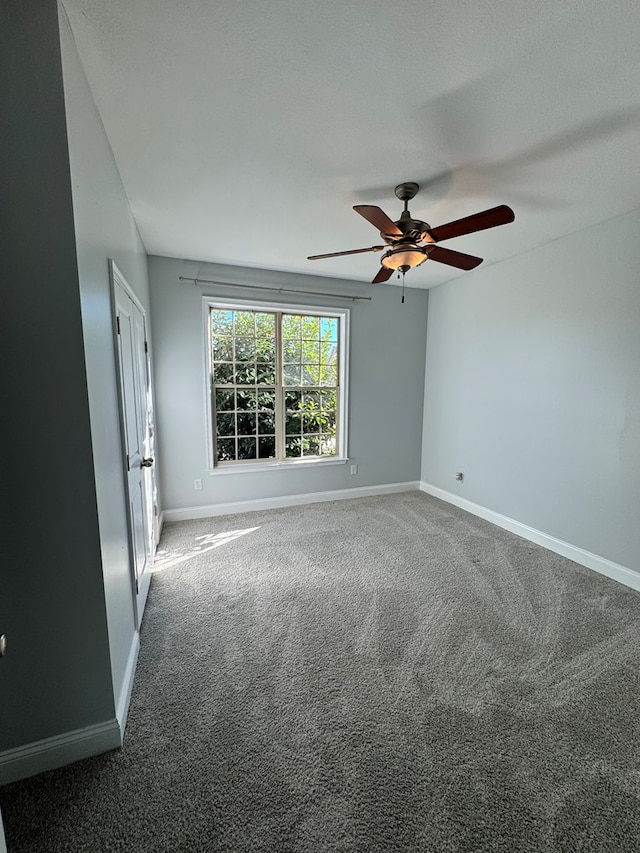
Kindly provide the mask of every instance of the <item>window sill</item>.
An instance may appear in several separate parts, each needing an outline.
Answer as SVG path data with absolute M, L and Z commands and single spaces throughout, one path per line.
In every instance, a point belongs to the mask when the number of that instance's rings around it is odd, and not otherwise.
M 324 459 L 292 460 L 258 463 L 237 464 L 209 469 L 209 474 L 213 476 L 218 476 L 230 474 L 234 475 L 244 473 L 251 473 L 280 470 L 291 470 L 296 469 L 301 470 L 309 468 L 323 467 L 329 465 L 344 465 L 350 460 L 346 457 L 333 457 Z

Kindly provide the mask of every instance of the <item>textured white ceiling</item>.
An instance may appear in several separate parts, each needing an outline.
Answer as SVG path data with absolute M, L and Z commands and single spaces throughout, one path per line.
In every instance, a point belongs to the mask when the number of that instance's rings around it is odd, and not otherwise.
M 374 228 L 350 209 L 357 203 L 378 204 L 396 220 L 402 208 L 392 191 L 400 181 L 419 181 L 422 190 L 410 206 L 412 214 L 434 226 L 506 202 L 517 214 L 513 224 L 446 242 L 447 247 L 484 257 L 485 265 L 530 251 L 551 240 L 640 207 L 640 6 L 636 0 L 430 0 L 109 0 L 63 0 L 146 250 L 154 254 L 370 281 L 379 268 L 379 254 L 309 262 L 306 255 L 369 246 L 380 241 Z M 429 287 L 466 273 L 430 261 L 407 274 L 407 286 Z

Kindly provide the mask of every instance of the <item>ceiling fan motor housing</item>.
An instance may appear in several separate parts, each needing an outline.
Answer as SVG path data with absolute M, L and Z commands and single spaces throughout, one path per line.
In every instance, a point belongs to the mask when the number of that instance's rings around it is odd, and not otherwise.
M 395 222 L 396 226 L 402 232 L 402 236 L 386 235 L 381 231 L 381 235 L 389 245 L 400 242 L 405 242 L 408 240 L 415 242 L 421 241 L 432 243 L 435 242 L 429 233 L 430 227 L 428 223 L 420 220 L 413 219 L 407 209 L 401 215 L 400 219 Z
M 386 235 L 381 231 L 381 235 L 389 245 L 395 244 L 409 240 L 413 242 L 434 242 L 429 233 L 430 225 L 424 221 L 413 219 L 408 208 L 408 202 L 413 199 L 419 190 L 419 185 L 415 182 L 404 182 L 395 187 L 395 194 L 397 198 L 404 202 L 404 208 L 399 219 L 394 223 L 401 232 L 402 236 Z
M 407 206 L 407 201 L 414 197 L 418 189 L 418 184 L 408 182 L 397 186 L 395 192 L 397 197 L 405 202 L 405 208 L 395 224 L 402 233 L 398 236 L 394 235 L 386 235 L 381 231 L 381 235 L 390 248 L 381 259 L 382 266 L 388 269 L 405 272 L 424 263 L 428 257 L 429 247 L 418 243 L 435 244 L 429 232 L 430 226 L 424 221 L 413 219 Z

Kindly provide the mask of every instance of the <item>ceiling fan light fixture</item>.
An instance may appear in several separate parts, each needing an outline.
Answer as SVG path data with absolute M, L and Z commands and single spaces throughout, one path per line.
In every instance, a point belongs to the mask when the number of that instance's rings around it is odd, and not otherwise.
M 421 247 L 404 245 L 390 250 L 381 258 L 381 264 L 388 269 L 396 270 L 404 267 L 405 271 L 418 266 L 428 259 L 428 253 L 426 249 Z

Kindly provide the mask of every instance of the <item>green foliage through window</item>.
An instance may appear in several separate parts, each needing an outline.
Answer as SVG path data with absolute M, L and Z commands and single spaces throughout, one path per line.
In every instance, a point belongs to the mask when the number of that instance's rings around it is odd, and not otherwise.
M 215 463 L 336 456 L 338 451 L 339 351 L 340 317 L 291 313 L 210 308 L 210 344 Z

